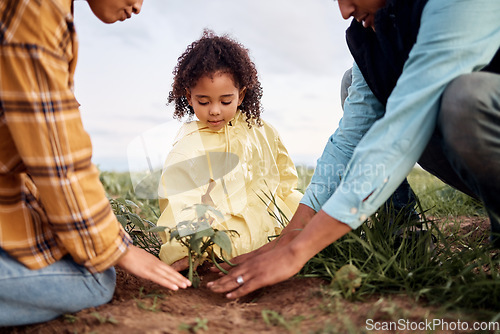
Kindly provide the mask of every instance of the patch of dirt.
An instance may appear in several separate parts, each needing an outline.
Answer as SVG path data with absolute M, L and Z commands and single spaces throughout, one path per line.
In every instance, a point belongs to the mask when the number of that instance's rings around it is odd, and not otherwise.
M 206 283 L 217 278 L 217 273 L 203 272 L 201 286 L 197 289 L 191 288 L 173 292 L 146 280 L 138 278 L 117 268 L 117 287 L 114 297 L 110 303 L 96 308 L 83 310 L 75 314 L 63 316 L 43 324 L 6 328 L 0 328 L 0 332 L 8 334 L 29 333 L 51 334 L 56 333 L 98 333 L 103 334 L 158 333 L 322 333 L 367 332 L 367 319 L 383 323 L 403 319 L 416 322 L 434 319 L 448 319 L 456 322 L 458 318 L 447 313 L 445 316 L 434 308 L 418 303 L 404 295 L 374 296 L 362 302 L 327 296 L 321 289 L 329 282 L 314 278 L 293 278 L 273 286 L 264 288 L 236 301 L 231 301 L 206 289 Z M 483 219 L 463 217 L 458 223 L 448 228 L 458 231 L 457 226 L 475 236 L 476 226 L 482 235 L 489 230 L 489 222 Z M 369 333 L 413 333 L 419 331 L 383 330 Z

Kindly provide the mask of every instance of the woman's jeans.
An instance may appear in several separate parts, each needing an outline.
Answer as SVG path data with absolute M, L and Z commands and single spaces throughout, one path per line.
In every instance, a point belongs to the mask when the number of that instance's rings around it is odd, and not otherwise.
M 0 247 L 0 326 L 12 326 L 36 323 L 51 320 L 63 314 L 75 312 L 86 308 L 98 306 L 110 301 L 114 292 L 116 279 L 114 267 L 104 272 L 93 275 L 82 266 L 78 265 L 68 256 L 53 264 L 39 270 L 30 270 L 7 254 L 4 250 Z

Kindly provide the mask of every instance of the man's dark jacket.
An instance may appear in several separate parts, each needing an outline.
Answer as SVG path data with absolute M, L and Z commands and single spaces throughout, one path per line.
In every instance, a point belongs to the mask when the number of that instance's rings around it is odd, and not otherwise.
M 364 28 L 362 24 L 354 19 L 347 31 L 347 42 L 354 59 L 361 71 L 365 80 L 375 96 L 385 106 L 389 97 L 397 82 L 402 72 L 404 64 L 408 58 L 409 54 L 415 43 L 420 27 L 420 22 L 423 9 L 428 0 L 388 0 L 386 6 L 378 11 L 375 16 L 375 25 L 376 33 L 370 28 Z M 500 73 L 500 47 L 491 63 L 483 71 Z

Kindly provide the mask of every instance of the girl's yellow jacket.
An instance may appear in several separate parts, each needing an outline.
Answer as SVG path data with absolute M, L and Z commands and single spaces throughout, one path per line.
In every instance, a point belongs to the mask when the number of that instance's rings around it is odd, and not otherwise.
M 212 223 L 212 227 L 221 230 L 235 230 L 240 234 L 230 237 L 233 245 L 231 257 L 243 254 L 258 248 L 267 242 L 269 237 L 280 233 L 282 226 L 269 214 L 268 210 L 278 211 L 271 202 L 271 198 L 275 197 L 276 205 L 290 220 L 297 207 L 302 195 L 297 189 L 297 173 L 294 165 L 276 130 L 262 120 L 263 125 L 249 128 L 245 115 L 238 111 L 233 120 L 220 130 L 215 132 L 199 121 L 195 121 L 184 124 L 179 131 L 172 150 L 167 157 L 163 170 L 159 187 L 160 208 L 162 212 L 157 225 L 172 228 L 181 222 L 195 218 L 194 210 L 182 210 L 195 204 L 207 204 L 212 206 L 223 214 L 224 218 L 216 218 Z M 164 262 L 171 264 L 187 255 L 187 249 L 174 239 L 170 242 L 168 231 L 162 234 L 163 243 L 159 256 Z

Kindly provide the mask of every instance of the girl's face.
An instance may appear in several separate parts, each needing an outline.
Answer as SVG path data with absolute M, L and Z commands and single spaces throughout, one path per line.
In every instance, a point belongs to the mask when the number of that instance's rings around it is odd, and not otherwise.
M 244 99 L 246 88 L 240 89 L 236 87 L 231 74 L 220 72 L 216 72 L 211 79 L 209 76 L 204 76 L 199 79 L 194 87 L 187 90 L 186 97 L 190 106 L 194 109 L 195 114 L 199 120 L 207 125 L 211 129 L 216 131 L 222 129 L 235 115 L 238 107 Z

